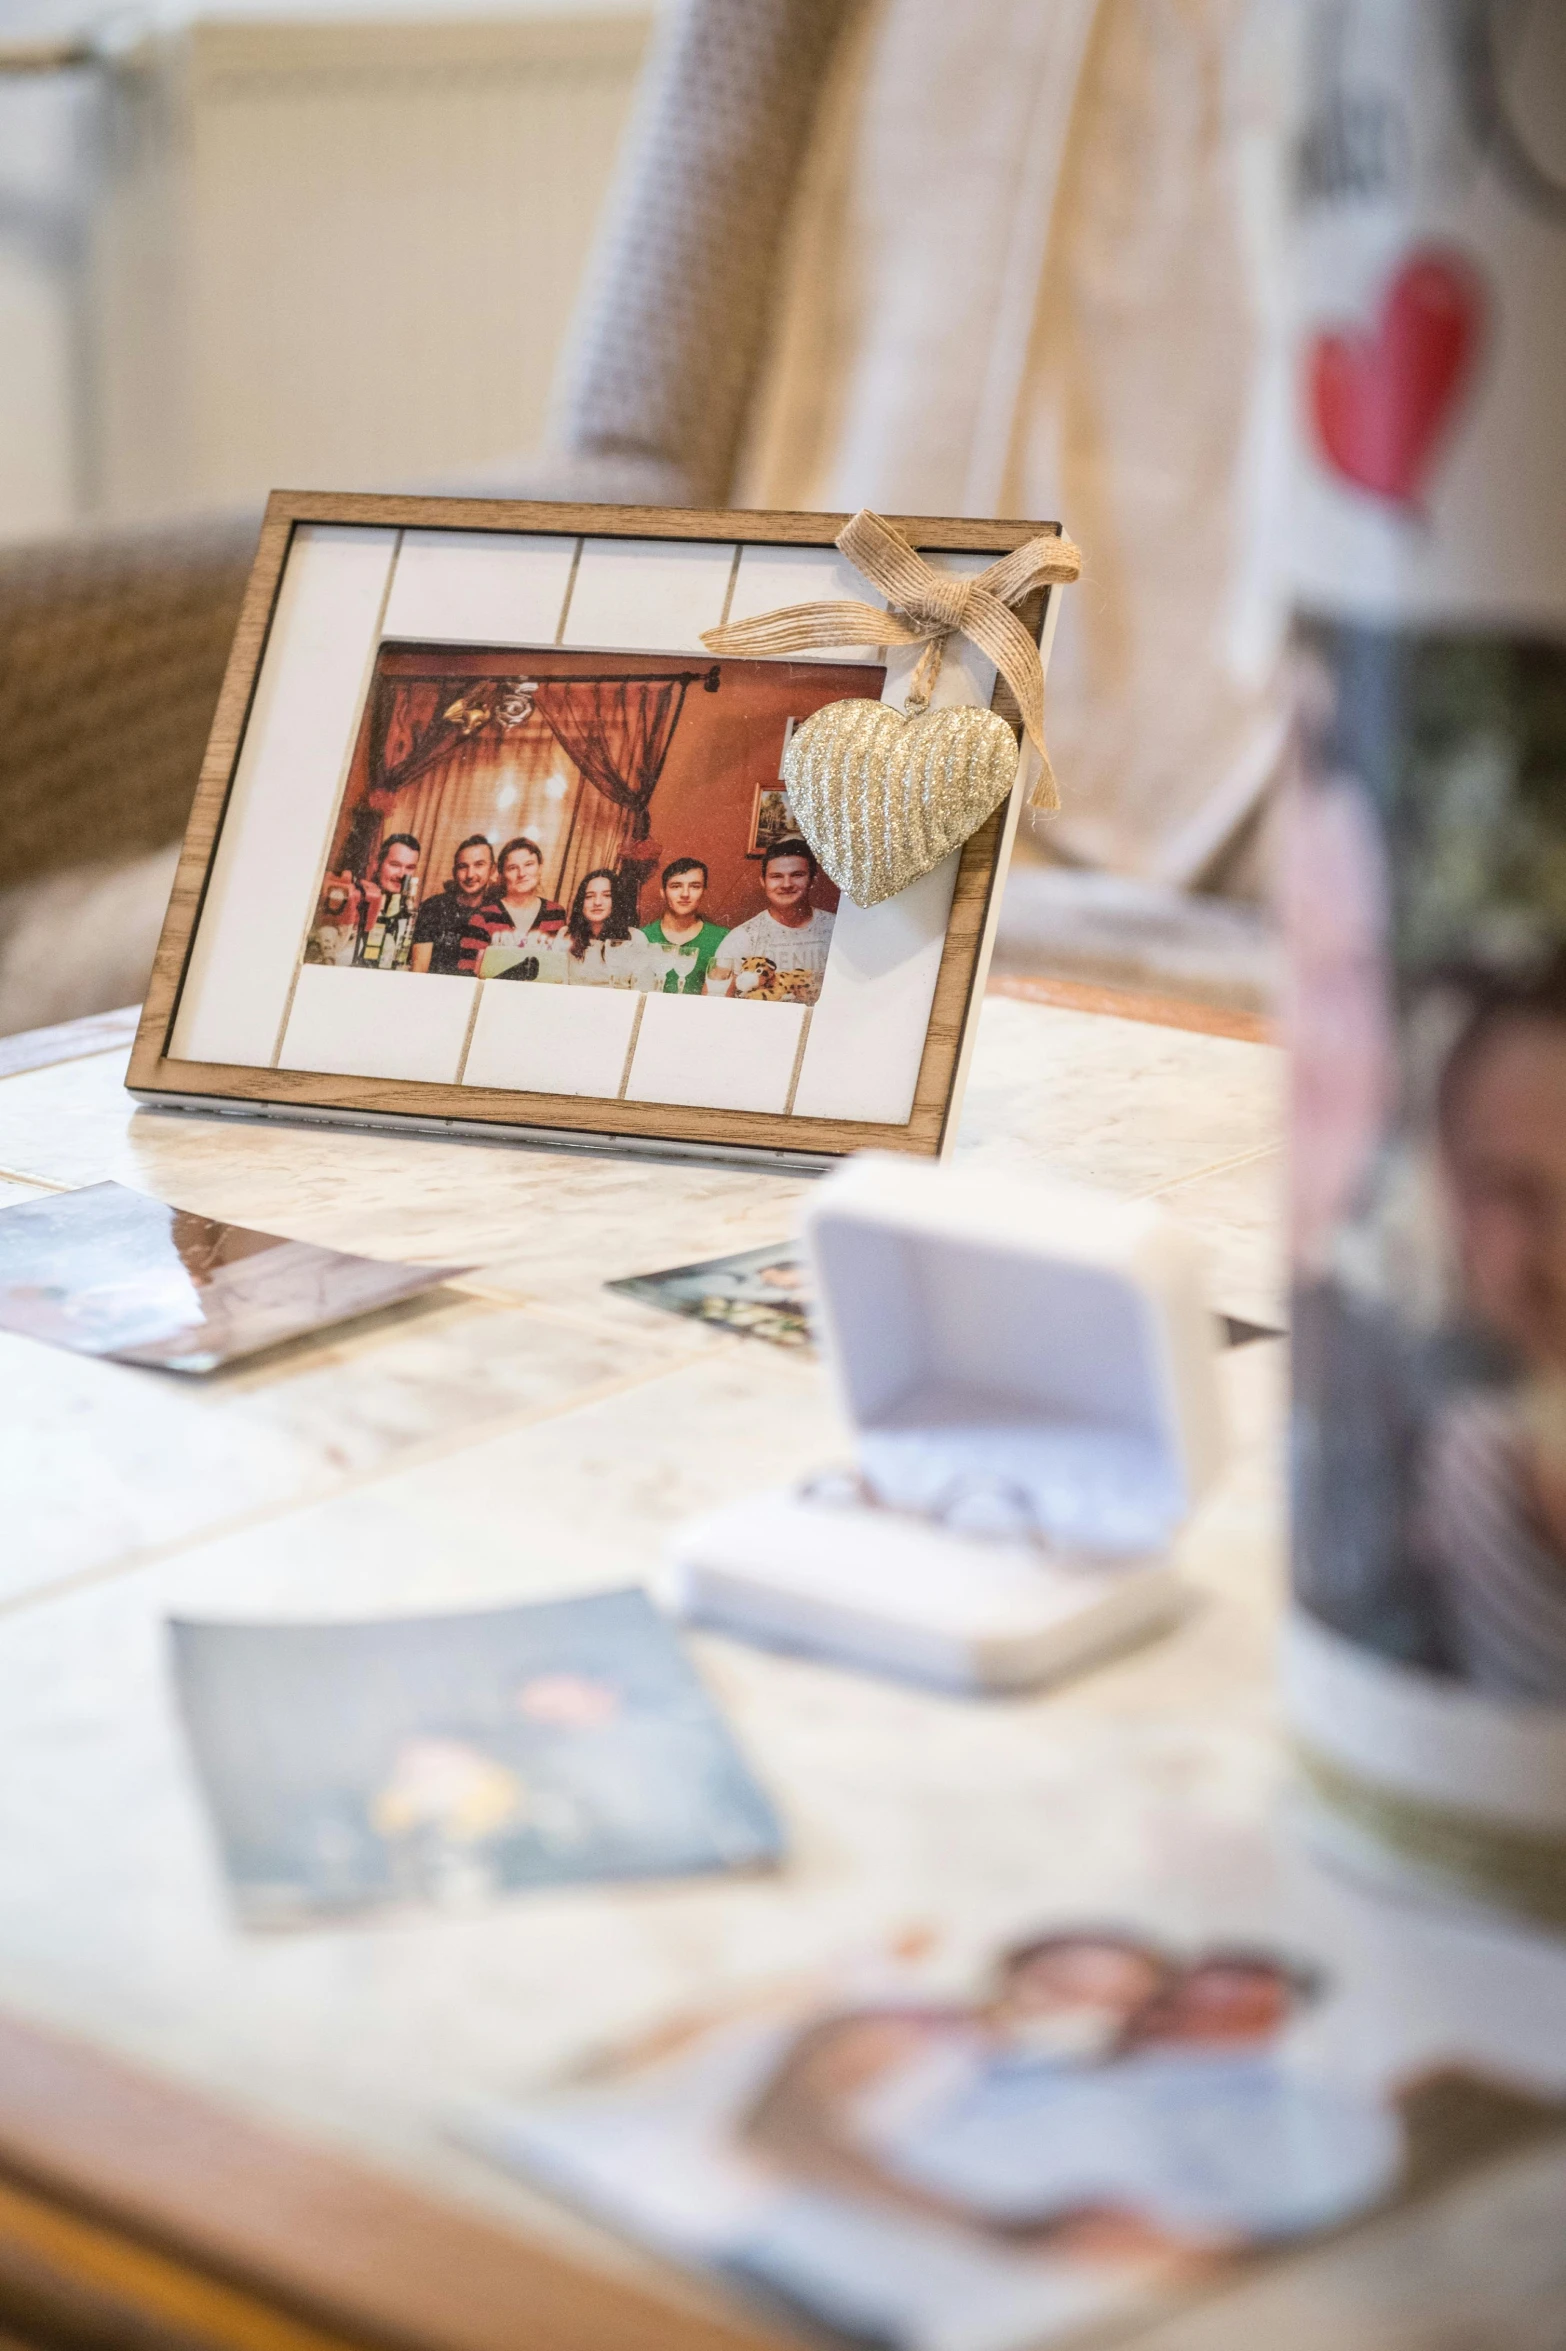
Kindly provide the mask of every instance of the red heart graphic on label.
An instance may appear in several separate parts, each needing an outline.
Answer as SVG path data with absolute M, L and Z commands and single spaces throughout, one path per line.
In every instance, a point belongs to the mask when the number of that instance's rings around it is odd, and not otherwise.
M 1311 344 L 1308 361 L 1311 410 L 1321 448 L 1329 464 L 1355 486 L 1401 505 L 1414 504 L 1468 384 L 1481 340 L 1486 310 L 1484 282 L 1464 256 L 1449 249 L 1426 248 L 1409 256 L 1389 283 L 1375 328 L 1322 333 Z

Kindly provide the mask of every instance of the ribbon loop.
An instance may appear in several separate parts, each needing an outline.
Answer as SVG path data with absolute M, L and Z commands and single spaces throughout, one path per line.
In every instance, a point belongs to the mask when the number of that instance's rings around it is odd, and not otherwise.
M 715 653 L 774 655 L 826 647 L 925 645 L 910 699 L 922 707 L 932 691 L 946 640 L 955 633 L 971 639 L 993 662 L 1015 697 L 1025 734 L 1040 756 L 1041 772 L 1030 799 L 1035 808 L 1057 808 L 1059 799 L 1043 736 L 1043 673 L 1038 647 L 1013 608 L 1038 587 L 1073 582 L 1081 573 L 1081 552 L 1064 536 L 1039 534 L 975 575 L 954 574 L 933 568 L 889 521 L 867 508 L 852 517 L 835 544 L 888 600 L 886 611 L 850 600 L 792 606 L 703 632 L 701 642 Z

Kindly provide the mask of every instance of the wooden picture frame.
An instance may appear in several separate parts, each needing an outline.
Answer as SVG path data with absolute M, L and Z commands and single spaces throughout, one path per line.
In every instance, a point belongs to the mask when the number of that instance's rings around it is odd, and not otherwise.
M 856 1116 L 795 1107 L 812 1015 L 806 1008 L 786 1106 L 759 1109 L 628 1093 L 631 1050 L 616 1094 L 482 1083 L 466 1077 L 467 1045 L 455 1081 L 310 1066 L 284 1055 L 294 1013 L 285 1012 L 271 1056 L 202 1046 L 203 1006 L 222 956 L 249 953 L 247 902 L 234 879 L 240 846 L 222 863 L 227 826 L 238 842 L 262 820 L 256 762 L 295 725 L 290 758 L 333 758 L 337 779 L 324 829 L 345 822 L 353 744 L 364 738 L 377 663 L 412 637 L 437 636 L 455 659 L 478 648 L 603 647 L 585 618 L 568 638 L 565 619 L 582 580 L 639 576 L 652 582 L 722 553 L 728 594 L 706 624 L 729 617 L 737 580 L 770 584 L 753 610 L 821 595 L 823 566 L 837 567 L 831 594 L 864 594 L 864 584 L 833 548 L 845 516 L 278 492 L 270 500 L 175 879 L 127 1080 L 138 1099 L 159 1106 L 462 1133 L 590 1148 L 633 1149 L 818 1167 L 865 1146 L 935 1156 L 949 1146 L 1011 838 L 1031 771 L 1026 745 L 1013 795 L 958 852 L 937 959 L 927 951 L 927 1011 L 905 1116 Z M 313 744 L 288 715 L 290 645 L 319 642 L 298 616 L 328 553 L 358 581 L 353 594 L 380 598 L 368 640 L 333 688 L 342 708 L 351 683 L 354 714 L 348 747 Z M 508 549 L 550 547 L 570 574 L 554 636 L 535 628 L 393 627 L 392 580 L 424 580 L 419 609 L 427 621 L 445 577 L 460 608 Z M 1056 524 L 899 517 L 896 524 L 919 549 L 972 570 Z M 710 664 L 691 627 L 662 638 L 613 637 L 616 659 Z M 954 640 L 947 658 L 951 701 L 979 698 Z M 1052 592 L 1043 589 L 1021 616 L 1047 646 Z M 833 657 L 887 668 L 914 659 L 885 651 Z M 304 823 L 271 834 L 302 857 Z M 962 646 L 986 696 L 993 672 Z M 221 926 L 222 889 L 242 913 Z M 309 908 L 297 915 L 301 942 L 308 932 Z M 1011 715 L 1003 686 L 992 703 Z M 371 550 L 386 576 L 376 588 Z M 471 1042 L 483 981 L 466 1031 Z M 753 833 L 760 802 L 745 811 Z M 304 945 L 290 950 L 297 976 Z

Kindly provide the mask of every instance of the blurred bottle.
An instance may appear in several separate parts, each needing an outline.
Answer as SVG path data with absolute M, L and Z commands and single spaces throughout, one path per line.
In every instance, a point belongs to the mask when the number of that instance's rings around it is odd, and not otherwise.
M 409 963 L 420 899 L 420 876 L 415 872 L 407 875 L 401 885 L 400 900 L 393 923 L 394 942 L 390 956 L 383 949 L 382 968 L 406 969 Z
M 1566 1922 L 1566 10 L 1553 0 L 1322 0 L 1308 11 L 1298 170 L 1298 476 L 1294 547 L 1303 752 L 1280 864 L 1292 959 L 1295 1609 L 1287 1667 L 1293 1721 L 1316 1834 L 1360 1866 Z
M 410 957 L 419 899 L 420 884 L 418 874 L 408 874 L 397 889 L 382 897 L 366 932 L 362 960 L 364 965 L 384 971 L 406 969 Z
M 388 908 L 391 902 L 388 896 L 383 894 L 378 897 L 374 910 L 366 927 L 359 960 L 364 966 L 379 968 L 386 937 Z

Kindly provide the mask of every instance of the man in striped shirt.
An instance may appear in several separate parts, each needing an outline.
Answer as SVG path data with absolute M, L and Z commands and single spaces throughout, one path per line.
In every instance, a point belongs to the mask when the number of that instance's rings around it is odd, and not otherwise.
M 524 950 L 529 939 L 551 939 L 565 929 L 565 909 L 545 897 L 542 888 L 542 854 L 537 844 L 524 836 L 505 843 L 498 860 L 500 892 L 477 906 L 468 919 L 463 932 L 457 969 L 466 975 L 507 976 L 485 972 L 484 958 L 493 949 Z M 521 975 L 530 959 L 519 953 L 508 969 Z

